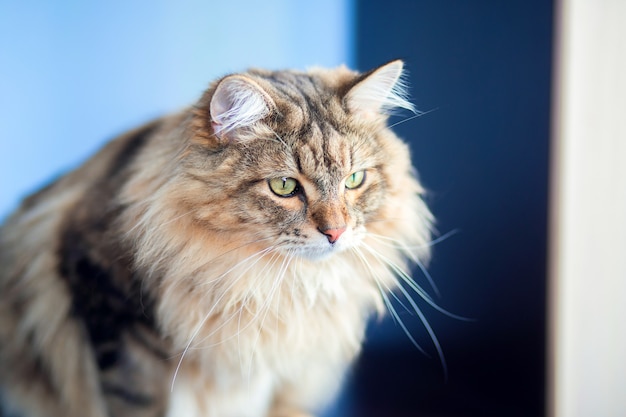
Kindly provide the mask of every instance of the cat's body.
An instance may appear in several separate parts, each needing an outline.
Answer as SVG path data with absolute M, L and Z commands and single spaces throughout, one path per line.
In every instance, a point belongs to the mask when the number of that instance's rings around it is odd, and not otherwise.
M 398 92 L 402 63 L 397 60 L 363 76 L 343 68 L 304 73 L 255 71 L 223 78 L 211 86 L 195 107 L 159 120 L 112 141 L 84 165 L 28 198 L 0 231 L 0 416 L 31 417 L 200 417 L 295 416 L 314 411 L 333 397 L 347 368 L 359 352 L 368 316 L 383 309 L 388 292 L 397 286 L 396 273 L 406 269 L 407 257 L 427 258 L 431 216 L 419 195 L 422 189 L 414 177 L 407 148 L 386 126 L 386 109 L 410 106 Z

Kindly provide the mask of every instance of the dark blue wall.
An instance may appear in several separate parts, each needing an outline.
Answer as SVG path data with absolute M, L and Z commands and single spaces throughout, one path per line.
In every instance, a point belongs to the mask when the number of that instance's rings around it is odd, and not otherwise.
M 457 229 L 458 233 L 436 245 L 430 271 L 441 291 L 440 305 L 456 313 L 477 319 L 473 322 L 456 321 L 424 305 L 423 309 L 440 340 L 448 365 L 447 382 L 429 337 L 416 317 L 402 316 L 412 332 L 433 358 L 422 355 L 392 321 L 373 327 L 361 362 L 356 366 L 351 392 L 355 400 L 354 416 L 541 416 L 544 412 L 546 259 L 550 82 L 551 72 L 552 2 L 536 0 L 516 1 L 356 1 L 356 56 L 359 69 L 368 69 L 395 58 L 406 59 L 413 100 L 426 115 L 398 125 L 395 130 L 411 144 L 414 160 L 425 186 L 430 190 L 429 199 L 442 234 Z

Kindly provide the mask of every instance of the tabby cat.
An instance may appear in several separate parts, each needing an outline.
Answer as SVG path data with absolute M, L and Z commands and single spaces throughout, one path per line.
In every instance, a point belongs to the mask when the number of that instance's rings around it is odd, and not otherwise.
M 386 309 L 393 290 L 406 291 L 398 282 L 406 278 L 410 260 L 423 263 L 428 258 L 432 219 L 413 170 L 406 145 L 387 127 L 388 114 L 397 108 L 411 109 L 402 80 L 403 62 L 396 60 L 364 74 L 343 67 L 302 72 L 254 70 L 226 76 L 213 83 L 194 106 L 150 123 L 113 140 L 84 164 L 26 199 L 0 230 L 0 415 L 15 417 L 207 417 L 306 416 L 319 411 L 336 394 L 345 372 L 359 353 L 368 316 Z

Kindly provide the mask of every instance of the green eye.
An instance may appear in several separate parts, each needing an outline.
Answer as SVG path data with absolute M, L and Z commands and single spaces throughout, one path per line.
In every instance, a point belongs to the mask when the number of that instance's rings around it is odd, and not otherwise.
M 346 179 L 345 184 L 346 188 L 349 189 L 355 189 L 359 187 L 363 184 L 365 177 L 365 171 L 358 171 L 353 173 Z
M 268 182 L 270 189 L 277 195 L 281 197 L 291 197 L 297 192 L 298 188 L 298 183 L 295 179 L 286 177 L 272 178 Z

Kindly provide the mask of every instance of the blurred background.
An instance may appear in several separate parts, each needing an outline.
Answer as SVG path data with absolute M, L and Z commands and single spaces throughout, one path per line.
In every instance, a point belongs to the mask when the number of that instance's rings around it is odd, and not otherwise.
M 454 313 L 475 319 L 471 322 L 455 320 L 423 304 L 423 309 L 442 346 L 447 366 L 447 374 L 420 319 L 404 312 L 402 319 L 427 355 L 415 348 L 399 326 L 388 319 L 371 325 L 363 355 L 352 371 L 344 391 L 325 416 L 543 416 L 546 408 L 546 282 L 551 73 L 552 69 L 553 3 L 545 0 L 482 1 L 320 0 L 314 2 L 231 0 L 227 2 L 176 0 L 86 2 L 33 0 L 20 2 L 0 1 L 0 218 L 15 208 L 21 198 L 90 155 L 107 140 L 133 126 L 193 102 L 213 78 L 252 66 L 273 68 L 347 65 L 365 71 L 397 57 L 406 60 L 413 102 L 426 114 L 413 120 L 392 119 L 398 133 L 410 143 L 416 165 L 427 188 L 440 235 L 455 232 L 436 246 L 429 270 L 440 290 L 439 304 Z

